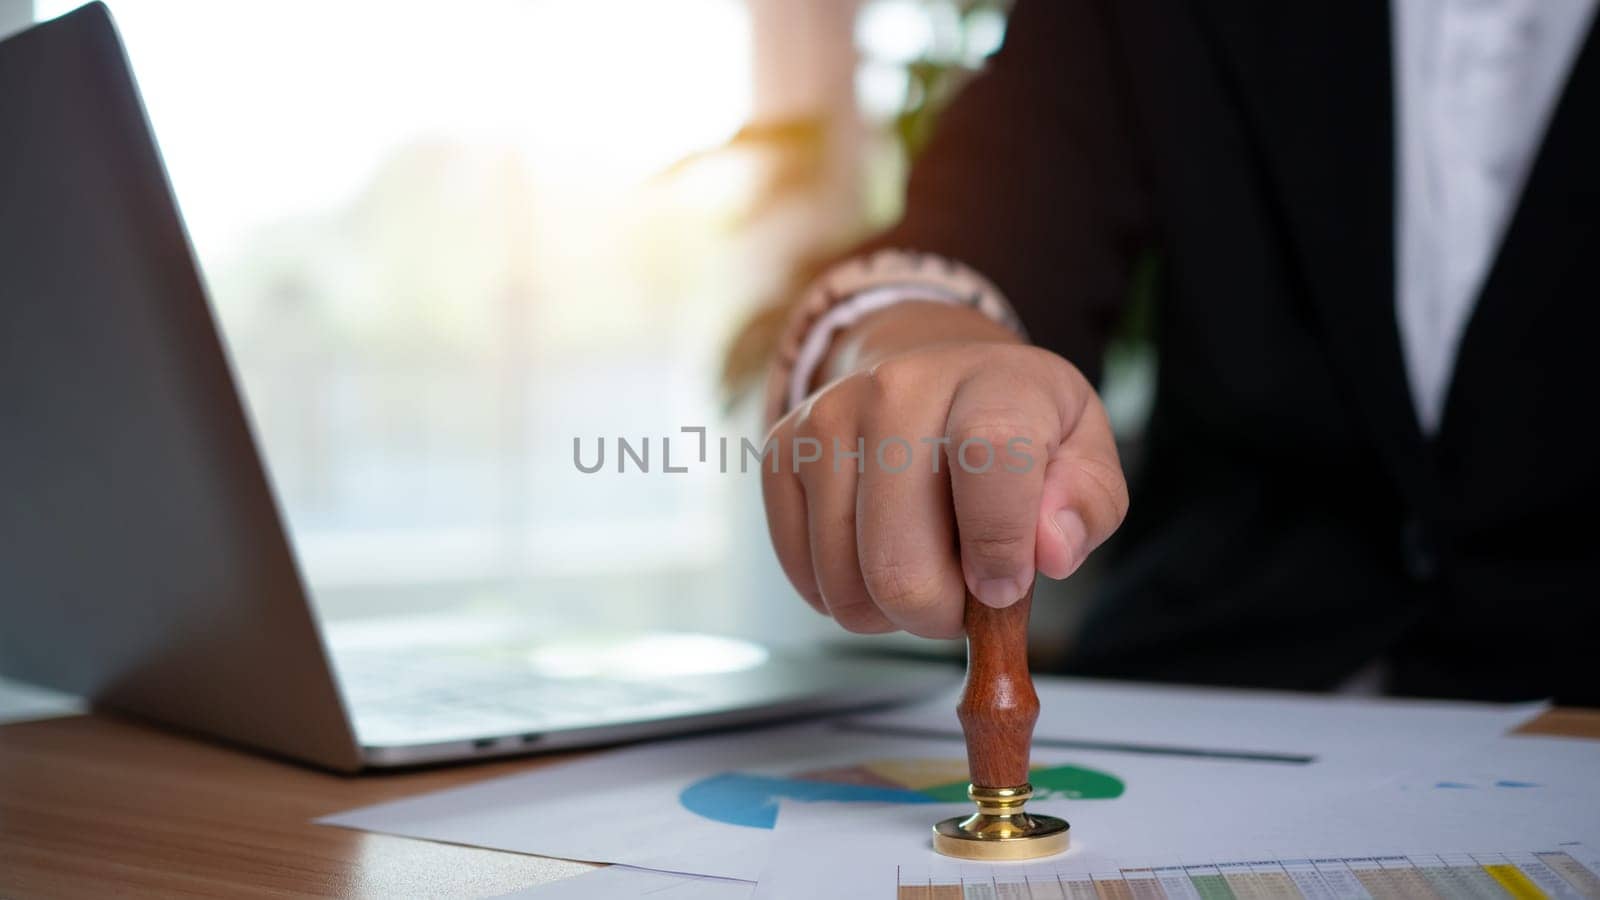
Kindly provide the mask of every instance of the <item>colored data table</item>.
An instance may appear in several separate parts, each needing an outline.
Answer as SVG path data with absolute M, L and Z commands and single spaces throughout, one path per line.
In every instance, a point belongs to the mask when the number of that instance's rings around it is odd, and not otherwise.
M 1305 898 L 1309 900 L 1350 900 L 1408 898 L 1535 900 L 1539 898 L 1600 898 L 1599 856 L 1584 845 L 1568 844 L 1542 851 L 1488 852 L 1192 862 L 1093 869 L 1063 867 L 1056 872 L 1034 865 L 1011 873 L 999 868 L 956 875 L 899 870 L 898 900 L 1157 900 L 1223 900 L 1261 898 Z

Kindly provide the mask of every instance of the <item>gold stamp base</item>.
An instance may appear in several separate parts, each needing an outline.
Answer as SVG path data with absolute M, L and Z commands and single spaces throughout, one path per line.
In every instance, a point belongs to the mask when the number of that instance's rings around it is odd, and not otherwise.
M 956 817 L 939 822 L 933 828 L 933 847 L 939 853 L 956 858 L 991 861 L 1032 859 L 1058 854 L 1068 849 L 1070 841 L 1070 825 L 1064 820 L 1051 816 L 1028 814 L 1022 808 L 1031 796 L 1031 784 L 1012 788 L 983 788 L 969 785 L 968 794 L 978 807 L 978 812 L 965 818 Z
M 957 817 L 938 822 L 933 829 L 933 847 L 940 854 L 957 858 L 988 861 L 1033 859 L 1058 854 L 1068 849 L 1070 842 L 1070 825 L 1064 820 L 1054 817 L 1041 815 L 1024 815 L 1033 826 L 1004 837 L 986 837 L 980 832 L 973 832 L 963 828 L 964 819 Z

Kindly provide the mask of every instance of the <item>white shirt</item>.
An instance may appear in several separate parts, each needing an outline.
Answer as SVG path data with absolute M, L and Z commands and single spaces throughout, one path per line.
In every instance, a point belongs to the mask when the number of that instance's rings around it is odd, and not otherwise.
M 1414 409 L 1425 434 L 1436 430 L 1442 414 L 1461 337 L 1501 243 L 1562 88 L 1587 31 L 1597 0 L 1393 0 L 1391 5 L 1397 113 L 1396 312 Z

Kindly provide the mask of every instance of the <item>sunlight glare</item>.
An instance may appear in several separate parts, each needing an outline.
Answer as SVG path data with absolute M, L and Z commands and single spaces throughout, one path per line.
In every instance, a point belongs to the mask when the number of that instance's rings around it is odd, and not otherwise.
M 747 11 L 739 0 L 524 0 L 473 0 L 452 4 L 401 4 L 371 0 L 325 3 L 306 0 L 224 4 L 199 0 L 110 0 L 186 216 L 204 259 L 207 245 L 233 245 L 255 224 L 344 206 L 397 146 L 422 138 L 518 146 L 545 198 L 560 208 L 628 189 L 688 153 L 717 145 L 731 136 L 750 115 L 751 44 Z M 52 18 L 79 5 L 69 0 L 36 0 L 36 18 Z

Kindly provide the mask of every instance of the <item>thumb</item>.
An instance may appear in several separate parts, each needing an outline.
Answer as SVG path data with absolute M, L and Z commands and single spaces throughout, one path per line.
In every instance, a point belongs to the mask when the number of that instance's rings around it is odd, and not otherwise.
M 1096 397 L 1086 404 L 1081 416 L 1048 459 L 1036 528 L 1035 561 L 1038 571 L 1053 579 L 1065 579 L 1078 569 L 1092 551 L 1102 543 L 1121 525 L 1129 505 L 1128 489 L 1105 410 Z

